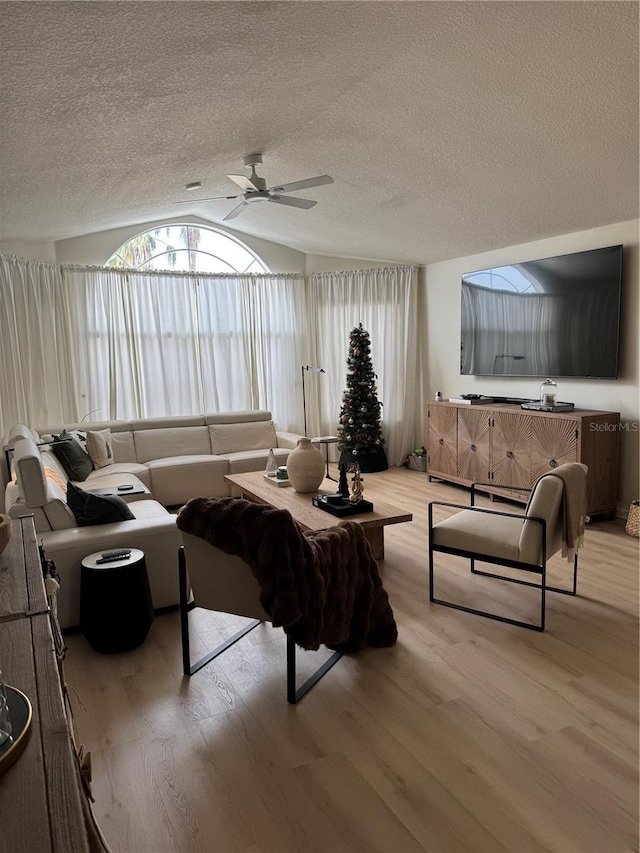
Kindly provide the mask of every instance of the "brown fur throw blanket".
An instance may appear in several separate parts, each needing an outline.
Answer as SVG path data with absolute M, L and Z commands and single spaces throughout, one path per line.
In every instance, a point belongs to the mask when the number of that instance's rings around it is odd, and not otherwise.
M 191 499 L 177 515 L 177 528 L 203 539 L 224 552 L 240 556 L 251 568 L 261 588 L 260 602 L 276 627 L 282 627 L 301 648 L 316 650 L 322 643 L 338 651 L 353 652 L 368 646 L 392 646 L 397 640 L 397 628 L 387 594 L 382 585 L 377 564 L 371 553 L 369 544 L 360 525 L 354 522 L 344 522 L 324 530 L 303 532 L 288 511 L 236 498 L 198 498 Z

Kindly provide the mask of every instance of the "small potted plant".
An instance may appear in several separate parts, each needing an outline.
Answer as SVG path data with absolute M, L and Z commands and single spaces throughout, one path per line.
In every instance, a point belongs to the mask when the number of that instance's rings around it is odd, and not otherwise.
M 407 454 L 402 461 L 403 466 L 420 472 L 425 473 L 427 469 L 427 452 L 425 447 L 422 446 Z

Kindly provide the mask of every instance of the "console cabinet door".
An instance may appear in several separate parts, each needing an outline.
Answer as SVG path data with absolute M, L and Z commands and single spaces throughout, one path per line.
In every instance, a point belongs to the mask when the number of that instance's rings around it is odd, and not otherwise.
M 537 480 L 539 476 L 563 464 L 578 461 L 578 438 L 579 434 L 578 421 L 537 417 L 531 419 L 531 466 L 532 484 Z
M 528 488 L 532 485 L 531 472 L 531 417 L 521 414 L 497 412 L 492 416 L 491 443 L 491 481 L 494 486 L 513 486 L 519 488 Z
M 469 407 L 469 410 L 459 408 L 458 413 L 458 440 L 457 473 L 459 477 L 472 482 L 488 482 L 490 475 L 490 417 L 488 411 Z
M 457 421 L 458 411 L 455 407 L 433 405 L 428 407 L 428 473 L 435 476 L 442 475 L 457 476 Z

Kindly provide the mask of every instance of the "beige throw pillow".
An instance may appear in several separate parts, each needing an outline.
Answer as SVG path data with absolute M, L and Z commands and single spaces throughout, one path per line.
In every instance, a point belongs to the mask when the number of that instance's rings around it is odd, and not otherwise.
M 86 441 L 87 451 L 96 469 L 102 468 L 114 464 L 111 435 L 109 428 L 99 431 L 87 431 L 86 436 Z

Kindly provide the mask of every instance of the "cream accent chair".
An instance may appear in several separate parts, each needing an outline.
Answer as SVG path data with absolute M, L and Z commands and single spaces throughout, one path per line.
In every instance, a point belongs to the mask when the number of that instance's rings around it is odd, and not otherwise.
M 573 559 L 573 577 L 571 590 L 547 585 L 547 561 L 561 549 L 564 519 L 563 504 L 564 484 L 560 477 L 549 474 L 540 478 L 534 486 L 524 515 L 474 506 L 476 487 L 484 484 L 473 484 L 471 491 L 471 506 L 438 501 L 430 502 L 428 510 L 429 556 L 429 600 L 433 603 L 538 631 L 544 631 L 545 621 L 546 591 L 550 591 L 575 596 L 577 587 L 577 546 Z M 540 589 L 539 622 L 533 623 L 507 617 L 436 597 L 434 551 L 469 558 L 472 573 Z M 476 561 L 523 570 L 539 576 L 539 581 L 530 581 L 477 569 L 475 565 Z M 433 523 L 433 507 L 446 507 L 463 510 L 436 524 Z M 580 465 L 584 470 L 586 480 L 587 466 Z
M 179 584 L 183 669 L 184 675 L 190 677 L 264 621 L 270 621 L 270 617 L 262 607 L 259 600 L 260 587 L 248 564 L 238 556 L 225 553 L 198 536 L 181 531 L 183 545 L 179 550 Z M 195 663 L 191 665 L 188 613 L 196 607 L 246 617 L 252 620 L 231 637 Z M 287 702 L 295 705 L 341 657 L 342 652 L 334 652 L 300 688 L 296 688 L 296 644 L 287 634 Z

